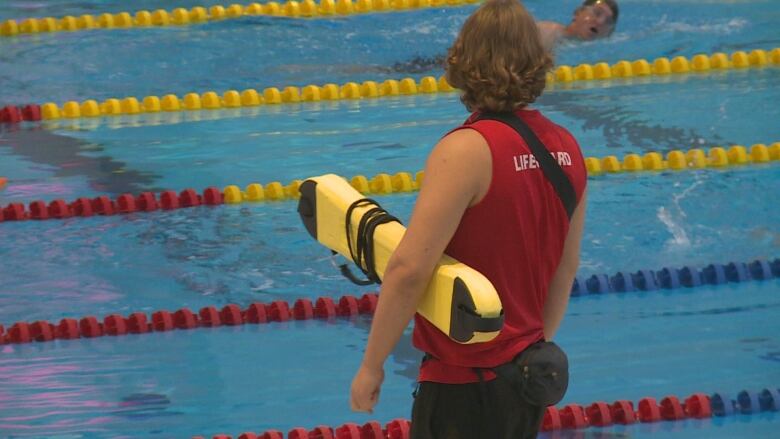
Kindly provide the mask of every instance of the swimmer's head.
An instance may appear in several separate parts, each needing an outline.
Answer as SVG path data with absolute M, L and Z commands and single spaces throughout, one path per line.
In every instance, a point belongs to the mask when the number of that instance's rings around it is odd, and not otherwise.
M 585 0 L 581 6 L 575 11 L 573 20 L 568 27 L 568 31 L 570 35 L 583 40 L 591 40 L 608 37 L 614 30 L 618 19 L 619 9 L 615 0 Z
M 446 77 L 449 83 L 462 91 L 461 99 L 470 111 L 512 111 L 534 102 L 544 89 L 546 74 L 552 66 L 552 59 L 543 46 L 535 21 L 521 3 L 516 0 L 488 0 L 465 21 L 454 44 L 449 50 L 446 61 Z

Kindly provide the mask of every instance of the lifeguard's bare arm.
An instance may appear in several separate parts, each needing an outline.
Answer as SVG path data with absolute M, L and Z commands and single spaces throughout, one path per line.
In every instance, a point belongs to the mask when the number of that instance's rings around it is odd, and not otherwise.
M 567 307 L 573 282 L 578 268 L 581 242 L 584 226 L 584 220 L 587 198 L 587 190 L 582 197 L 572 216 L 568 233 L 565 240 L 562 258 L 549 287 L 547 299 L 543 310 L 544 330 L 545 340 L 552 340 L 560 325 Z
M 483 137 L 473 130 L 463 129 L 454 132 L 443 138 L 433 150 L 426 164 L 423 184 L 412 214 L 407 231 L 388 262 L 370 332 L 363 363 L 367 368 L 381 368 L 413 316 L 435 267 L 456 230 L 464 212 L 486 189 L 490 184 L 492 163 L 489 148 Z

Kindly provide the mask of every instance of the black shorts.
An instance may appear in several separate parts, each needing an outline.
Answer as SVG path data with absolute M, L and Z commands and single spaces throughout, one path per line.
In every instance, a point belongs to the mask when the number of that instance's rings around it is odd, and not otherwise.
M 531 405 L 522 400 L 515 390 L 503 379 L 498 378 L 484 383 L 456 384 L 445 384 L 429 382 L 420 383 L 413 405 L 411 439 L 535 439 L 543 419 L 545 408 Z

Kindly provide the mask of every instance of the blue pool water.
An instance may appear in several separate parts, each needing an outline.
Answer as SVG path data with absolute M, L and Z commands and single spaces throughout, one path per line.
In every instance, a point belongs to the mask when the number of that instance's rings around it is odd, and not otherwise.
M 408 417 L 418 357 L 406 335 L 386 366 L 387 376 L 380 405 L 371 417 L 349 412 L 347 390 L 365 345 L 370 319 L 276 323 L 0 347 L 0 437 L 179 437 L 307 427 Z M 162 190 L 289 181 L 332 171 L 345 176 L 419 170 L 433 143 L 467 116 L 454 93 L 353 102 L 301 104 L 232 111 L 202 112 L 0 126 L 0 175 L 10 178 L 0 204 Z M 322 247 L 312 241 L 299 222 L 293 201 L 57 221 L 0 223 L 0 323 L 176 309 L 328 296 L 359 295 L 373 289 L 353 287 L 336 272 Z M 0 105 L 333 82 L 442 74 L 435 65 L 412 73 L 405 61 L 442 54 L 473 7 L 305 21 L 252 18 L 181 28 L 103 31 L 0 38 Z M 780 385 L 780 280 L 647 293 L 628 293 L 573 298 L 557 340 L 569 352 L 573 380 L 563 404 L 723 391 L 731 394 Z M 590 199 L 580 274 L 585 275 L 780 257 L 780 211 L 776 202 L 780 168 L 776 163 L 735 169 L 610 175 L 590 179 Z M 578 137 L 586 157 L 780 141 L 780 68 L 766 69 L 554 87 L 541 98 L 537 106 Z M 780 9 L 771 1 L 622 1 L 620 27 L 611 40 L 561 47 L 557 58 L 563 64 L 780 47 Z M 580 438 L 772 438 L 780 420 L 776 412 L 754 415 L 560 432 L 541 437 Z M 221 4 L 217 1 L 57 1 L 43 2 L 9 1 L 0 5 L 0 19 Z M 565 20 L 577 1 L 525 2 L 538 18 Z M 407 220 L 415 194 L 378 197 L 382 205 Z

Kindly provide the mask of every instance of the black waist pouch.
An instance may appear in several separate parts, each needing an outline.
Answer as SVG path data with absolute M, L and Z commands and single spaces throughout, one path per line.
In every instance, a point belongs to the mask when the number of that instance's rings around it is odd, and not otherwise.
M 513 386 L 523 400 L 532 405 L 544 407 L 556 404 L 563 398 L 567 389 L 569 377 L 567 356 L 555 343 L 542 341 L 532 345 L 516 356 L 511 362 L 493 368 L 498 377 L 507 381 Z

